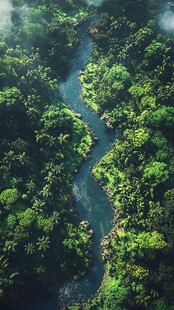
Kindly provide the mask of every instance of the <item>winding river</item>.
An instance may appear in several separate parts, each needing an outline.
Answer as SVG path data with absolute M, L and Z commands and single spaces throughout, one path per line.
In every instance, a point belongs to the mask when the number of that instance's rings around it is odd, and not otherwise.
M 77 212 L 82 220 L 87 220 L 90 224 L 94 232 L 93 257 L 93 263 L 89 272 L 78 280 L 65 283 L 63 287 L 57 291 L 53 297 L 47 301 L 40 301 L 34 308 L 38 310 L 57 310 L 62 306 L 73 300 L 87 299 L 96 293 L 100 286 L 104 275 L 104 267 L 101 258 L 101 250 L 100 243 L 102 238 L 109 233 L 112 227 L 112 223 L 114 215 L 105 193 L 102 189 L 93 179 L 91 175 L 91 169 L 103 156 L 109 149 L 115 138 L 116 134 L 114 130 L 108 129 L 104 122 L 85 105 L 81 98 L 81 86 L 79 82 L 79 72 L 85 65 L 91 55 L 92 45 L 92 41 L 86 31 L 89 26 L 89 21 L 87 21 L 78 28 L 81 44 L 79 49 L 74 56 L 71 62 L 71 69 L 66 81 L 63 81 L 60 85 L 60 91 L 64 100 L 69 107 L 77 113 L 82 114 L 83 120 L 88 123 L 98 140 L 97 144 L 93 148 L 88 159 L 85 162 L 76 176 L 73 182 L 73 194 L 75 198 Z
M 65 285 L 59 292 L 59 296 L 62 300 L 83 297 L 89 297 L 94 294 L 95 294 L 101 283 L 104 273 L 103 263 L 101 261 L 101 250 L 100 243 L 102 238 L 111 231 L 113 216 L 113 212 L 105 193 L 99 185 L 92 179 L 91 172 L 92 167 L 101 159 L 108 150 L 115 139 L 115 131 L 107 128 L 104 122 L 85 105 L 80 96 L 81 92 L 81 86 L 79 82 L 79 70 L 82 69 L 89 58 L 91 53 L 92 41 L 86 32 L 88 26 L 86 22 L 85 25 L 80 27 L 81 43 L 81 47 L 72 60 L 72 68 L 67 80 L 60 85 L 60 91 L 66 103 L 77 113 L 81 113 L 85 122 L 88 123 L 98 140 L 98 142 L 92 151 L 90 156 L 78 173 L 73 182 L 73 192 L 76 202 L 76 208 L 81 219 L 89 221 L 94 232 L 93 261 L 93 265 L 90 271 L 82 278 L 78 281 L 73 281 Z

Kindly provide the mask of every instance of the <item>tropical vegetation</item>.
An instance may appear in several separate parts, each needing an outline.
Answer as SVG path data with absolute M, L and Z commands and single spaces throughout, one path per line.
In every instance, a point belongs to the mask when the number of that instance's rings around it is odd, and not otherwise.
M 90 32 L 93 38 L 94 44 L 93 54 L 81 77 L 83 85 L 83 97 L 87 104 L 95 111 L 99 113 L 109 126 L 117 128 L 117 138 L 111 150 L 93 169 L 93 174 L 95 178 L 107 192 L 115 212 L 115 223 L 111 233 L 102 242 L 102 256 L 104 260 L 106 272 L 105 278 L 97 296 L 84 309 L 112 309 L 116 310 L 131 309 L 174 309 L 174 263 L 173 259 L 174 243 L 173 233 L 174 199 L 174 142 L 173 138 L 174 122 L 174 106 L 173 77 L 174 55 L 173 51 L 174 43 L 174 36 L 160 28 L 159 17 L 164 9 L 159 1 L 130 1 L 108 0 L 103 3 L 99 20 L 91 26 Z
M 75 26 L 85 18 L 87 13 L 84 1 L 31 1 L 14 0 L 12 13 L 13 29 L 1 36 L 0 47 L 0 173 L 1 177 L 0 194 L 0 300 L 15 305 L 27 291 L 31 290 L 34 281 L 39 283 L 48 290 L 58 287 L 65 279 L 80 276 L 88 269 L 90 262 L 90 246 L 89 237 L 85 228 L 76 214 L 70 192 L 72 177 L 87 155 L 93 142 L 92 135 L 88 126 L 63 103 L 59 93 L 58 83 L 65 76 L 69 68 L 69 60 L 79 44 Z

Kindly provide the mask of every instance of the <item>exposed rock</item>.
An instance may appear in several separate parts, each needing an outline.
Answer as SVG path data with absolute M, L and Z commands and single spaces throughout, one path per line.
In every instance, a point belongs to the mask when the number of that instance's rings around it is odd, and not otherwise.
M 88 236 L 90 239 L 93 235 L 93 230 L 91 228 L 88 232 Z
M 112 130 L 114 127 L 111 121 L 110 121 L 106 123 L 107 127 L 111 128 Z
M 98 139 L 94 134 L 93 139 L 94 141 L 98 141 Z
M 111 258 L 111 254 L 108 249 L 104 249 L 102 253 L 102 260 L 105 260 L 103 261 L 108 260 Z
M 105 115 L 102 115 L 100 119 L 107 122 L 109 119 L 109 117 Z
M 88 32 L 93 35 L 94 34 L 98 33 L 98 29 L 93 27 L 94 28 L 90 28 Z
M 82 115 L 79 113 L 74 113 L 75 117 L 79 118 L 77 119 L 82 119 Z
M 101 246 L 105 249 L 109 247 L 109 240 L 104 239 L 103 241 L 102 239 Z
M 79 76 L 84 75 L 84 70 L 79 70 Z
M 111 128 L 112 130 L 114 128 L 113 124 L 110 118 L 108 118 L 110 117 L 106 115 L 102 115 L 100 119 L 104 121 L 105 122 L 106 122 L 107 127 Z
M 80 223 L 85 229 L 89 230 L 90 228 L 90 223 L 87 221 L 81 221 Z
M 93 231 L 94 230 L 90 229 L 90 223 L 87 221 L 81 221 L 80 224 L 86 229 L 88 238 L 91 239 L 93 236 Z

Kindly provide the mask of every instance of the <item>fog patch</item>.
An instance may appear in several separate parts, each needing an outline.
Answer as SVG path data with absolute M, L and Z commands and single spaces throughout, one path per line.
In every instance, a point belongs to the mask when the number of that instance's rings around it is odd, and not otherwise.
M 25 21 L 28 14 L 29 8 L 27 4 L 23 5 L 21 9 L 20 16 L 23 22 L 24 21 Z
M 164 30 L 168 32 L 173 33 L 174 31 L 174 4 L 172 2 L 168 2 L 165 13 L 162 16 L 159 23 L 160 27 Z
M 11 0 L 0 0 L 0 35 L 1 35 L 7 32 L 11 29 L 12 26 L 11 15 L 13 8 L 13 6 Z
M 98 6 L 102 4 L 104 0 L 86 0 L 87 3 L 91 5 Z

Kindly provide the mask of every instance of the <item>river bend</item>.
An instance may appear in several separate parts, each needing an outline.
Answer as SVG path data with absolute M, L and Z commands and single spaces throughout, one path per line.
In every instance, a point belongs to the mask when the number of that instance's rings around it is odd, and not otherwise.
M 82 114 L 83 120 L 88 123 L 93 132 L 98 139 L 97 143 L 93 148 L 88 159 L 85 162 L 73 181 L 72 191 L 75 198 L 77 212 L 82 220 L 89 222 L 94 232 L 93 255 L 93 263 L 89 272 L 78 280 L 65 283 L 63 287 L 57 291 L 53 297 L 46 302 L 40 302 L 37 304 L 35 309 L 40 310 L 55 310 L 60 309 L 62 305 L 66 305 L 73 300 L 87 299 L 96 293 L 101 284 L 104 274 L 104 267 L 101 258 L 101 250 L 100 243 L 102 238 L 109 233 L 112 227 L 112 223 L 114 215 L 105 193 L 102 189 L 93 179 L 91 175 L 91 169 L 104 155 L 110 148 L 115 139 L 115 131 L 108 128 L 103 121 L 100 120 L 99 116 L 93 113 L 84 103 L 81 98 L 81 85 L 79 81 L 79 72 L 85 65 L 91 55 L 92 47 L 92 41 L 86 31 L 89 26 L 89 21 L 81 25 L 78 30 L 81 44 L 71 61 L 71 69 L 67 78 L 67 79 L 60 84 L 60 92 L 66 104 L 77 113 Z

